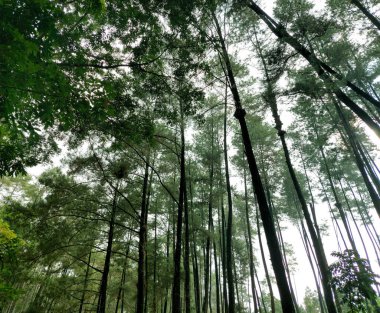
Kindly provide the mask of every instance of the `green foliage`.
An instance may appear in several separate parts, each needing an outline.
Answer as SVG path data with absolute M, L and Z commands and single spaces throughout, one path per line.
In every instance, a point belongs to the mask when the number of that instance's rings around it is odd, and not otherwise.
M 13 287 L 11 283 L 13 276 L 17 267 L 18 261 L 20 254 L 20 250 L 25 244 L 23 240 L 19 238 L 15 232 L 9 227 L 9 224 L 0 218 L 0 299 L 4 299 L 8 298 L 11 299 L 15 299 L 18 294 L 17 290 Z M 1 300 L 0 301 L 1 306 Z
M 373 285 L 379 283 L 375 280 L 378 276 L 373 273 L 368 265 L 368 261 L 362 258 L 357 258 L 353 250 L 346 250 L 341 253 L 337 252 L 332 253 L 332 255 L 338 258 L 338 261 L 330 265 L 330 269 L 333 277 L 331 283 L 334 285 L 341 296 L 341 302 L 347 306 L 351 312 L 367 312 L 367 300 L 375 299 L 376 295 L 371 287 Z
M 190 219 L 191 279 L 197 268 L 202 297 L 206 287 L 211 289 L 211 310 L 216 313 L 216 290 L 225 292 L 215 287 L 217 273 L 212 253 L 216 252 L 220 284 L 225 282 L 225 215 L 227 199 L 223 157 L 223 107 L 227 104 L 227 140 L 233 196 L 233 250 L 238 312 L 246 312 L 252 302 L 247 236 L 246 208 L 254 236 L 258 235 L 256 220 L 256 202 L 241 140 L 241 133 L 233 116 L 233 103 L 221 58 L 221 49 L 211 12 L 219 19 L 229 53 L 247 123 L 266 196 L 284 240 L 283 247 L 291 271 L 302 265 L 293 260 L 299 249 L 286 234 L 291 223 L 299 225 L 302 216 L 269 110 L 275 98 L 284 126 L 292 161 L 307 202 L 314 202 L 318 218 L 328 213 L 320 203 L 329 199 L 332 215 L 337 213 L 334 203 L 344 199 L 342 219 L 349 212 L 376 236 L 371 220 L 372 205 L 331 98 L 329 87 L 320 80 L 312 67 L 282 41 L 278 43 L 243 1 L 193 1 L 19 0 L 0 0 L 0 160 L 1 194 L 0 219 L 0 310 L 18 312 L 77 312 L 81 301 L 84 305 L 83 311 L 95 311 L 106 253 L 107 236 L 112 218 L 115 222 L 107 294 L 109 312 L 115 312 L 118 296 L 122 297 L 125 312 L 135 310 L 142 187 L 145 164 L 149 162 L 148 204 L 146 262 L 147 312 L 168 311 L 173 278 L 173 261 L 177 215 L 180 160 L 180 128 L 184 124 L 187 195 Z M 312 1 L 276 0 L 273 12 L 276 19 L 302 44 L 337 71 L 374 96 L 379 86 L 378 35 L 359 26 L 363 19 L 349 1 L 330 1 L 318 12 Z M 352 311 L 363 311 L 366 299 L 376 298 L 371 287 L 376 281 L 366 261 L 346 251 L 331 268 L 334 275 L 333 282 Z M 48 170 L 36 179 L 17 175 L 27 173 L 28 167 L 47 162 L 59 151 L 58 142 L 65 148 L 62 167 Z M 343 111 L 368 157 L 367 170 L 377 165 L 369 158 L 377 153 L 353 114 L 348 110 Z M 334 79 L 335 83 L 375 119 L 379 121 L 377 109 L 344 86 L 345 80 Z M 304 301 L 304 312 L 320 312 L 318 297 L 307 289 Z M 263 282 L 259 298 L 270 308 L 268 286 Z M 203 286 L 205 263 L 210 262 L 210 286 Z M 352 35 L 360 29 L 368 45 L 360 45 Z M 191 281 L 191 312 L 195 311 L 195 281 Z M 254 264 L 261 276 L 263 260 L 255 253 Z M 207 239 L 211 240 L 211 260 L 205 260 Z M 242 191 L 243 174 L 246 174 L 247 196 Z M 276 312 L 281 312 L 281 302 L 274 298 Z M 208 225 L 208 208 L 214 226 Z M 353 23 L 346 15 L 355 11 Z M 376 187 L 376 175 L 369 180 Z M 371 10 L 376 1 L 367 1 Z M 323 242 L 329 234 L 322 232 Z M 149 150 L 151 159 L 145 159 Z
M 309 288 L 307 288 L 305 294 L 303 302 L 304 302 L 304 312 L 307 313 L 320 313 L 321 311 L 317 292 L 313 291 Z

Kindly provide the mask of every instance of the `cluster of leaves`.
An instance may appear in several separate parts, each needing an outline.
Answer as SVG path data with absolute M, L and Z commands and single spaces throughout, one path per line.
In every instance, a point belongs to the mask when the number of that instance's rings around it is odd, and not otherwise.
M 5 298 L 13 299 L 17 294 L 17 290 L 9 284 L 12 280 L 15 274 L 15 270 L 17 267 L 20 251 L 25 245 L 24 241 L 18 237 L 16 233 L 12 230 L 7 222 L 0 218 L 0 299 L 7 299 Z
M 368 264 L 367 260 L 362 258 L 358 258 L 353 250 L 346 250 L 341 253 L 337 252 L 332 253 L 333 256 L 338 258 L 339 260 L 329 266 L 333 277 L 331 281 L 332 285 L 336 287 L 341 296 L 341 302 L 349 307 L 350 312 L 367 312 L 368 302 L 372 299 L 376 299 L 376 295 L 371 287 L 376 284 L 378 284 L 377 280 L 378 276 L 374 274 Z

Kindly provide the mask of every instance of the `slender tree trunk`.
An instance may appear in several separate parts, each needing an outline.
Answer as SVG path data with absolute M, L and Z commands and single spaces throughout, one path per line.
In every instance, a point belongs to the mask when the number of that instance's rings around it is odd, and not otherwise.
M 360 241 L 364 250 L 369 267 L 373 273 L 372 267 L 372 264 L 370 259 L 369 256 L 367 248 L 360 230 L 355 217 L 352 211 L 351 206 L 347 197 L 346 192 L 343 187 L 341 180 L 340 178 L 339 181 L 340 188 L 342 192 L 350 215 L 353 223 L 355 227 L 357 234 L 359 235 Z M 376 283 L 375 287 L 378 294 L 380 293 L 379 288 L 379 287 Z
M 306 223 L 316 254 L 318 261 L 318 265 L 322 278 L 322 283 L 327 307 L 329 313 L 336 313 L 336 309 L 333 295 L 330 283 L 331 279 L 327 261 L 322 242 L 313 224 L 312 219 L 308 210 L 307 204 L 303 193 L 290 158 L 290 154 L 287 145 L 285 137 L 286 132 L 282 128 L 282 122 L 278 112 L 277 101 L 274 92 L 271 79 L 269 76 L 266 62 L 263 56 L 260 48 L 258 48 L 259 53 L 265 71 L 267 88 L 266 97 L 265 97 L 271 109 L 275 124 L 276 129 L 281 142 L 288 170 L 300 204 Z
M 123 290 L 124 286 L 125 278 L 126 267 L 124 265 L 123 267 L 122 274 L 120 282 L 120 284 L 117 297 L 116 305 L 115 309 L 115 313 L 119 312 L 118 311 L 120 302 L 123 294 Z
M 314 266 L 313 261 L 309 247 L 309 242 L 307 233 L 301 217 L 300 216 L 300 220 L 301 228 L 299 227 L 298 226 L 304 246 L 309 262 L 312 271 L 316 286 L 318 295 L 318 299 L 321 311 L 321 313 L 325 313 L 325 309 L 323 301 L 323 297 L 321 291 L 319 282 L 319 278 L 315 270 Z
M 260 226 L 259 217 L 258 207 L 256 205 L 256 220 L 257 230 L 259 242 L 261 257 L 263 264 L 266 279 L 268 286 L 270 296 L 271 306 L 271 313 L 275 313 L 276 312 L 275 305 L 275 300 L 272 285 L 270 278 L 268 269 L 265 256 L 264 254 L 264 250 L 262 242 Z
M 299 308 L 295 292 L 293 288 L 293 284 L 291 280 L 291 276 L 289 266 L 287 259 L 285 245 L 282 234 L 281 227 L 279 223 L 278 216 L 276 213 L 273 213 L 277 226 L 277 229 L 280 246 L 282 249 L 283 259 L 284 267 L 285 265 L 285 270 L 287 274 L 289 285 L 290 290 L 294 304 L 296 312 L 296 313 L 300 313 Z
M 207 230 L 206 249 L 205 253 L 204 270 L 204 291 L 205 289 L 202 311 L 203 313 L 207 313 L 209 302 L 209 290 L 210 266 L 210 252 L 211 236 L 212 226 L 211 228 L 212 220 L 212 178 L 212 174 L 210 174 L 210 190 L 208 208 L 208 226 Z
M 113 239 L 114 233 L 114 228 L 115 218 L 117 206 L 117 193 L 118 185 L 115 190 L 114 197 L 112 205 L 111 217 L 110 217 L 107 243 L 106 254 L 102 275 L 99 293 L 97 309 L 97 313 L 105 313 L 106 309 L 107 286 L 108 282 L 108 276 L 110 268 L 110 264 L 112 252 Z
M 352 130 L 345 117 L 338 103 L 334 101 L 335 108 L 343 124 L 345 130 L 347 134 L 349 143 L 350 143 L 355 159 L 357 165 L 371 198 L 377 212 L 380 218 L 380 198 L 377 193 L 372 184 L 368 176 L 360 154 L 358 150 L 359 150 L 359 146 L 355 139 L 355 135 Z M 376 179 L 375 177 L 375 181 L 377 181 Z
M 379 264 L 380 264 L 380 259 L 378 254 L 378 250 L 380 250 L 380 247 L 378 241 L 376 238 L 380 237 L 376 234 L 374 235 L 371 230 L 368 224 L 369 224 L 368 218 L 364 217 L 363 210 L 367 210 L 360 205 L 355 193 L 352 188 L 352 187 L 348 181 L 347 180 L 347 184 L 353 197 L 357 207 L 357 209 L 361 217 L 362 222 L 365 227 L 367 234 L 367 235 L 370 239 L 371 242 Z
M 211 160 L 209 176 L 209 184 L 208 207 L 208 225 L 207 229 L 206 250 L 205 260 L 204 277 L 204 281 L 205 291 L 203 304 L 203 308 L 202 312 L 207 313 L 207 309 L 210 301 L 209 298 L 209 287 L 208 289 L 210 274 L 211 274 L 210 267 L 211 260 L 210 256 L 211 242 L 211 238 L 213 230 L 213 218 L 212 214 L 213 198 L 214 171 L 213 157 L 214 151 L 214 131 L 213 122 L 212 120 L 211 131 Z M 211 285 L 211 280 L 210 283 Z
M 191 300 L 190 295 L 190 242 L 189 219 L 189 210 L 187 194 L 186 177 L 185 178 L 183 190 L 184 196 L 183 195 L 184 207 L 184 220 L 185 232 L 184 255 L 184 270 L 185 274 L 184 285 L 185 309 L 185 313 L 190 313 L 190 308 L 191 310 L 190 304 Z
M 368 152 L 368 151 L 362 144 L 361 146 L 363 151 L 366 157 L 369 161 L 371 165 L 371 166 L 376 174 L 377 175 L 379 175 L 380 174 L 380 170 L 378 165 L 377 164 Z
M 265 313 L 268 313 L 265 301 L 264 300 L 264 295 L 261 286 L 261 284 L 258 277 L 257 270 L 255 270 L 255 276 L 259 292 L 260 292 L 260 298 L 256 288 L 256 295 L 258 300 L 258 304 L 259 303 L 261 299 L 261 302 L 262 306 L 259 305 L 259 313 L 263 313 L 262 312 L 263 309 Z
M 249 265 L 251 282 L 252 294 L 254 302 L 254 313 L 258 313 L 258 304 L 255 296 L 256 292 L 256 289 L 254 275 L 255 271 L 254 266 L 253 246 L 251 232 L 250 219 L 248 209 L 248 195 L 246 177 L 246 170 L 244 166 L 244 182 L 245 204 L 245 214 L 247 226 L 248 241 L 249 261 Z
M 166 256 L 167 260 L 169 260 L 170 254 L 170 231 L 171 227 L 170 222 L 170 216 L 168 216 L 167 234 L 166 239 Z M 163 312 L 161 313 L 167 313 L 168 301 L 168 296 L 169 290 L 168 286 L 165 291 L 165 299 L 163 307 Z M 167 262 L 166 267 L 166 272 L 169 273 L 169 262 Z M 174 254 L 174 249 L 173 252 Z
M 185 157 L 185 135 L 184 137 L 185 128 L 183 106 L 182 101 L 180 104 L 181 125 L 180 128 L 181 142 L 180 165 L 180 182 L 179 195 L 178 208 L 177 225 L 176 242 L 173 261 L 174 263 L 173 290 L 172 288 L 172 313 L 181 313 L 181 270 L 180 266 L 181 262 L 182 240 L 182 227 L 183 221 L 184 201 L 184 197 L 186 185 Z
M 92 252 L 91 249 L 88 257 L 86 270 L 85 274 L 85 278 L 83 288 L 83 290 L 80 303 L 79 309 L 79 313 L 83 313 L 82 312 L 84 306 L 85 296 L 88 284 L 89 270 L 90 270 L 91 256 Z
M 124 289 L 126 277 L 126 273 L 127 267 L 128 262 L 127 262 L 129 254 L 130 246 L 129 242 L 126 250 L 126 254 L 123 266 L 122 275 L 119 288 L 118 293 L 116 304 L 115 313 L 119 312 L 118 311 L 120 301 L 122 303 L 121 308 L 121 313 L 123 313 L 123 307 Z
M 223 291 L 224 309 L 225 313 L 229 312 L 228 306 L 228 298 L 227 277 L 227 270 L 226 253 L 225 226 L 226 225 L 224 208 L 223 195 L 221 198 L 221 225 L 220 229 L 221 233 L 220 233 L 222 260 L 223 283 Z
M 276 36 L 290 45 L 306 59 L 318 75 L 324 82 L 327 88 L 341 101 L 348 107 L 373 130 L 378 137 L 380 137 L 380 126 L 362 109 L 349 97 L 343 92 L 328 74 L 329 73 L 346 83 L 346 85 L 359 95 L 372 103 L 377 107 L 380 107 L 380 102 L 375 99 L 369 94 L 359 88 L 348 80 L 344 80 L 342 76 L 340 75 L 326 64 L 322 62 L 310 51 L 289 34 L 284 27 L 276 22 L 263 11 L 257 4 L 252 1 L 248 2 L 248 7 L 254 11 L 267 25 Z
M 369 214 L 368 209 L 364 209 L 366 210 L 362 210 L 362 212 L 365 216 L 368 222 L 371 227 L 373 232 L 376 239 L 377 244 L 379 244 L 380 246 L 380 236 L 377 231 L 373 224 L 371 215 Z M 362 203 L 364 204 L 366 203 L 364 199 L 363 200 L 363 196 L 357 183 L 355 181 L 355 186 L 358 194 Z M 379 249 L 380 251 L 380 248 Z
M 304 171 L 304 174 L 306 178 L 308 189 L 311 199 L 310 208 L 312 213 L 313 221 L 318 238 L 321 240 L 321 236 L 316 215 L 315 208 L 315 203 L 313 194 L 310 182 L 309 177 L 307 173 L 305 161 L 303 157 L 302 151 L 300 154 L 303 167 Z
M 341 218 L 347 234 L 349 240 L 353 251 L 356 258 L 360 258 L 355 242 L 352 237 L 351 231 L 345 214 L 342 207 L 341 203 L 339 201 L 337 193 L 334 185 L 332 180 L 332 176 L 326 160 L 326 158 L 322 147 L 320 147 L 321 152 L 324 164 L 325 164 L 327 174 L 334 197 L 336 201 L 336 205 L 340 214 Z M 368 296 L 376 312 L 380 312 L 380 307 L 372 296 L 370 296 L 370 291 L 368 295 Z M 365 271 L 359 263 L 359 271 L 363 273 L 365 272 Z M 372 286 L 367 286 L 369 290 L 372 290 L 374 294 L 377 294 L 373 291 Z
M 215 271 L 215 284 L 216 302 L 216 313 L 221 313 L 220 304 L 220 292 L 219 294 L 220 287 L 219 272 L 218 267 L 217 254 L 216 243 L 214 238 L 213 240 L 214 259 Z
M 376 26 L 379 31 L 380 29 L 380 23 L 379 19 L 369 12 L 367 8 L 358 0 L 351 0 L 351 1 L 366 17 L 372 22 L 374 26 Z
M 368 175 L 372 182 L 378 195 L 380 194 L 380 180 L 379 182 L 378 174 L 376 174 L 375 169 L 371 163 L 373 163 L 373 159 L 372 162 L 368 158 L 368 151 L 366 154 L 364 145 L 360 142 L 359 141 L 357 145 L 358 147 L 358 151 L 363 162 L 365 166 L 365 170 L 367 171 Z
M 228 307 L 229 313 L 235 313 L 235 303 L 234 280 L 233 274 L 232 255 L 232 235 L 233 213 L 233 209 L 231 188 L 230 183 L 229 172 L 229 168 L 227 140 L 227 86 L 226 88 L 225 94 L 224 115 L 224 130 L 223 137 L 224 143 L 223 150 L 224 154 L 225 172 L 226 188 L 227 192 L 228 208 L 227 220 L 226 237 L 226 265 L 227 273 L 228 295 Z
M 237 307 L 238 309 L 235 311 L 239 312 L 243 311 L 243 307 L 241 303 L 239 290 L 238 281 L 239 280 L 237 272 L 237 266 L 236 262 L 235 253 L 233 253 L 233 263 L 232 261 L 233 266 L 234 280 L 234 285 L 236 293 Z
M 157 293 L 156 289 L 157 275 L 157 248 L 158 250 L 157 241 L 157 206 L 155 206 L 154 221 L 154 251 L 153 255 L 154 259 L 153 264 L 153 306 L 152 304 L 153 313 L 157 313 Z
M 335 186 L 332 180 L 332 177 L 329 166 L 328 166 L 323 147 L 319 146 L 322 157 L 326 170 L 327 176 L 336 204 L 340 217 L 343 223 L 344 229 L 345 227 L 347 237 L 351 245 L 352 249 L 356 251 L 357 256 L 357 252 L 356 245 L 352 237 L 351 231 L 347 219 L 346 215 L 339 200 Z
M 141 208 L 140 220 L 139 239 L 139 244 L 138 275 L 137 288 L 136 309 L 136 313 L 143 313 L 146 294 L 146 280 L 145 276 L 146 258 L 147 231 L 148 200 L 147 199 L 148 190 L 149 169 L 149 154 L 146 162 L 142 193 Z
M 256 297 L 257 294 L 255 278 L 255 270 L 254 266 L 251 270 L 251 261 L 249 256 L 249 272 L 250 276 L 246 283 L 249 299 L 251 294 L 251 296 L 253 300 L 253 307 L 254 313 L 258 313 L 259 311 L 258 297 Z M 245 236 L 246 248 L 249 253 L 250 247 L 249 242 L 249 238 L 248 232 L 245 231 Z M 251 305 L 251 301 L 249 301 L 249 309 L 250 313 L 252 313 Z
M 284 265 L 282 262 L 282 257 L 280 247 L 276 235 L 274 222 L 269 209 L 260 175 L 255 157 L 254 155 L 249 133 L 245 118 L 246 113 L 241 104 L 240 97 L 236 84 L 235 79 L 229 59 L 228 53 L 226 48 L 221 30 L 215 15 L 213 16 L 216 26 L 220 44 L 222 49 L 222 55 L 224 63 L 226 67 L 226 73 L 229 80 L 230 87 L 234 100 L 236 110 L 234 116 L 238 120 L 240 125 L 243 144 L 245 151 L 248 164 L 250 169 L 252 182 L 253 184 L 262 220 L 273 267 L 280 295 L 283 311 L 289 313 L 294 313 L 295 310 L 286 276 Z M 230 313 L 234 313 L 234 310 L 230 309 Z M 229 303 L 229 307 L 231 307 L 232 303 Z
M 362 236 L 361 233 L 361 232 L 358 226 L 354 215 L 352 211 L 351 206 L 347 197 L 346 193 L 342 184 L 341 179 L 338 179 L 341 191 L 345 200 L 346 206 L 347 204 L 348 211 L 354 224 L 356 230 L 359 236 L 361 242 L 367 259 L 370 266 L 370 261 L 367 249 Z
M 338 230 L 340 237 L 341 238 L 345 249 L 348 249 L 348 245 L 347 244 L 340 226 L 336 216 L 333 210 L 332 205 L 330 202 L 329 197 L 324 184 L 322 181 L 321 177 L 319 176 L 318 178 L 324 194 L 327 201 L 333 224 L 333 226 L 335 222 L 336 227 Z M 338 238 L 337 236 L 338 246 L 339 247 L 340 247 Z
M 322 280 L 322 285 L 324 292 L 327 308 L 329 313 L 336 313 L 336 309 L 333 295 L 330 283 L 331 279 L 327 261 L 322 242 L 321 241 L 313 224 L 310 214 L 308 210 L 307 204 L 302 191 L 294 170 L 293 166 L 291 162 L 289 153 L 285 139 L 285 132 L 281 128 L 282 123 L 275 109 L 274 111 L 276 125 L 281 141 L 283 148 L 288 169 L 299 201 L 301 205 L 301 207 L 310 235 L 316 254 L 318 262 L 318 266 L 321 274 Z
M 196 313 L 201 313 L 201 297 L 200 292 L 199 275 L 198 260 L 197 255 L 196 242 L 197 242 L 194 229 L 192 231 L 192 240 L 191 244 L 192 248 L 192 261 L 193 269 L 194 291 L 194 298 L 195 303 Z M 194 227 L 194 214 L 193 201 L 192 182 L 190 172 L 190 161 L 189 159 L 188 172 L 189 184 L 190 202 L 191 214 L 192 224 Z

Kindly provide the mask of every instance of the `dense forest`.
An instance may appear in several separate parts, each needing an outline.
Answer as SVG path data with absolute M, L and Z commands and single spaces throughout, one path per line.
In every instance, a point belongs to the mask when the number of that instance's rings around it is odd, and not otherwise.
M 0 0 L 0 313 L 7 313 L 124 313 L 325 313 L 380 312 L 380 168 L 379 164 L 380 106 L 380 0 L 186 0 Z

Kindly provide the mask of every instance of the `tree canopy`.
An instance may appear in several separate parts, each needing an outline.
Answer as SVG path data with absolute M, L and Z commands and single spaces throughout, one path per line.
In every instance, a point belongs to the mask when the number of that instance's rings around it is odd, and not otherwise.
M 71 0 L 0 0 L 0 313 L 62 312 L 211 313 L 323 313 L 380 312 L 379 274 L 380 268 L 380 174 L 378 156 L 380 129 L 380 37 L 379 2 L 374 0 L 287 0 L 265 1 L 241 0 L 188 1 L 160 0 L 145 1 Z

